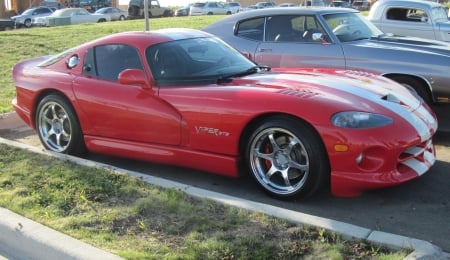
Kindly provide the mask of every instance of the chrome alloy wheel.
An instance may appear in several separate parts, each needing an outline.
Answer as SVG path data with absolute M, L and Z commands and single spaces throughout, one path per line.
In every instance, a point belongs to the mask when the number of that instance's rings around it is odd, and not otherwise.
M 72 125 L 70 121 L 70 118 L 65 108 L 56 102 L 48 102 L 42 106 L 38 112 L 38 116 L 37 125 L 39 133 L 41 139 L 50 150 L 57 152 L 64 152 L 70 144 L 72 137 Z
M 256 135 L 250 146 L 250 157 L 249 155 L 251 169 L 258 182 L 267 190 L 272 193 L 280 195 L 286 195 L 295 193 L 304 186 L 310 172 L 309 157 L 304 145 L 295 135 L 286 129 L 273 127 L 265 129 Z

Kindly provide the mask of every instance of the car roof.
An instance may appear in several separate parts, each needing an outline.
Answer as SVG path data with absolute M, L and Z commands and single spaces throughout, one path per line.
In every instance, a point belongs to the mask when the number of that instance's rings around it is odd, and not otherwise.
M 242 12 L 228 16 L 223 19 L 218 21 L 219 23 L 223 20 L 240 20 L 248 18 L 256 17 L 260 16 L 281 15 L 310 15 L 321 14 L 344 13 L 348 13 L 350 12 L 357 13 L 360 11 L 353 9 L 349 8 L 331 7 L 294 7 L 290 8 L 276 7 L 271 8 L 267 8 L 254 10 L 250 12 Z
M 142 48 L 146 48 L 150 44 L 156 44 L 160 43 L 193 38 L 212 37 L 216 37 L 208 33 L 198 30 L 193 29 L 181 28 L 166 28 L 168 29 L 163 29 L 148 31 L 132 31 L 117 33 L 109 35 L 103 37 L 87 43 L 89 45 L 93 44 L 122 43 L 131 43 Z
M 418 0 L 379 0 L 377 1 L 378 5 L 395 6 L 405 6 L 413 8 L 417 7 L 418 8 L 422 8 L 426 6 L 428 7 L 432 7 L 443 6 L 440 4 L 432 1 Z

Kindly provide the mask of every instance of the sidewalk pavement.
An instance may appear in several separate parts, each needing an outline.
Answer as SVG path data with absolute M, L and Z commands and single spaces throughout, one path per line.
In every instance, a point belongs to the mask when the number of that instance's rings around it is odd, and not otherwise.
M 406 259 L 437 260 L 450 260 L 450 254 L 444 252 L 438 247 L 426 241 L 365 228 L 342 222 L 310 215 L 265 204 L 255 202 L 207 190 L 152 176 L 115 167 L 110 165 L 99 163 L 76 157 L 54 153 L 21 143 L 5 139 L 0 137 L 0 143 L 74 162 L 78 164 L 93 167 L 101 167 L 113 171 L 124 173 L 152 184 L 167 188 L 176 188 L 196 197 L 212 199 L 218 202 L 248 210 L 261 212 L 268 215 L 288 220 L 294 223 L 317 226 L 340 234 L 346 239 L 362 239 L 374 244 L 386 246 L 393 249 L 410 248 L 414 250 Z M 0 260 L 2 251 L 6 259 L 44 259 L 48 260 L 71 259 L 120 259 L 120 257 L 104 251 L 70 237 L 0 207 Z M 18 127 L 22 124 L 15 114 L 11 113 L 6 115 L 0 115 L 0 130 Z

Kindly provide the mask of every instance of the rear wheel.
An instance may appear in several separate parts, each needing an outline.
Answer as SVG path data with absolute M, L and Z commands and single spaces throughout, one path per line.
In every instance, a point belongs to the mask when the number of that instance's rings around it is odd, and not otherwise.
M 255 129 L 250 138 L 246 151 L 246 160 L 248 168 L 262 189 L 272 196 L 281 199 L 290 199 L 304 197 L 311 195 L 324 185 L 329 175 L 328 159 L 322 143 L 319 137 L 313 129 L 307 124 L 301 121 L 283 117 L 273 117 L 263 122 L 260 126 Z
M 38 105 L 35 119 L 38 135 L 42 143 L 46 149 L 56 152 L 76 155 L 80 155 L 85 152 L 85 149 L 82 132 L 76 115 L 70 103 L 60 95 L 52 94 L 43 98 Z

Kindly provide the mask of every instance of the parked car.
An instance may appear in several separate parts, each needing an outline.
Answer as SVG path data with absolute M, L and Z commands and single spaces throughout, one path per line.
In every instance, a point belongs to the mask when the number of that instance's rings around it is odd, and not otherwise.
M 241 4 L 238 2 L 227 2 L 226 5 L 227 8 L 230 9 L 231 13 L 234 14 L 238 12 L 241 8 Z
M 255 5 L 248 5 L 250 6 L 240 8 L 239 12 L 242 12 L 254 10 L 258 9 L 259 8 Z
M 282 3 L 277 6 L 279 7 L 298 7 L 298 4 L 292 3 Z
M 313 6 L 316 7 L 325 7 L 326 5 L 325 1 L 323 0 L 302 0 L 300 4 L 300 6 L 304 6 L 309 7 Z
M 36 7 L 25 10 L 22 14 L 15 16 L 11 17 L 11 19 L 15 21 L 16 25 L 16 27 L 23 27 L 30 28 L 32 25 L 32 20 L 38 17 L 41 17 L 50 15 L 56 10 L 49 7 L 43 6 L 39 7 Z
M 148 15 L 150 18 L 153 17 L 170 17 L 174 15 L 174 14 L 173 10 L 167 7 L 161 6 L 158 0 L 150 0 L 148 4 L 149 12 L 148 10 Z M 133 19 L 143 18 L 145 17 L 144 8 L 144 0 L 131 0 L 129 1 L 128 12 L 128 18 Z
M 15 22 L 13 20 L 9 19 L 0 19 L 0 31 L 4 31 L 11 30 L 15 28 Z
M 441 4 L 429 1 L 415 0 L 387 0 L 378 0 L 372 7 L 368 15 L 369 20 L 385 33 L 390 33 L 398 35 L 419 37 L 450 42 L 450 22 L 448 18 L 448 12 Z
M 110 16 L 103 14 L 89 13 L 86 9 L 82 8 L 66 8 L 64 9 L 60 9 L 56 11 L 49 16 L 39 17 L 33 19 L 32 23 L 36 26 L 49 26 L 68 25 L 72 25 L 84 23 L 96 23 L 110 21 Z
M 16 93 L 13 105 L 18 115 L 29 125 L 35 129 L 45 148 L 55 152 L 79 155 L 87 151 L 189 167 L 233 177 L 250 172 L 263 190 L 276 197 L 285 199 L 311 195 L 330 181 L 333 195 L 354 196 L 365 190 L 395 185 L 414 179 L 428 171 L 436 159 L 432 139 L 437 127 L 437 121 L 431 109 L 404 87 L 383 77 L 371 74 L 329 69 L 276 69 L 272 72 L 257 65 L 231 47 L 212 35 L 194 29 L 165 29 L 148 32 L 129 32 L 109 35 L 52 56 L 40 57 L 19 62 L 12 70 Z
M 206 1 L 208 2 L 199 2 L 193 3 L 190 7 L 190 12 L 189 14 L 193 16 L 198 15 L 229 15 L 232 13 L 231 11 L 224 2 L 210 1 Z
M 259 9 L 274 7 L 277 5 L 275 4 L 277 3 L 273 2 L 269 1 L 271 2 L 258 2 L 254 5 Z
M 188 4 L 187 6 L 180 8 L 176 10 L 175 9 L 174 15 L 177 16 L 187 16 L 189 15 L 190 7 L 193 4 Z
M 107 15 L 109 16 L 111 21 L 122 21 L 126 19 L 128 14 L 128 12 L 115 7 L 105 7 L 100 9 L 95 12 L 97 14 L 102 14 Z
M 360 11 L 366 11 L 370 9 L 370 3 L 369 1 L 361 0 L 356 0 L 358 1 L 354 1 L 351 6 L 353 8 Z
M 344 1 L 334 0 L 336 1 L 332 1 L 329 5 L 331 7 L 335 7 L 350 8 L 351 6 L 349 1 Z
M 346 69 L 358 71 L 363 70 L 383 75 L 409 87 L 414 88 L 421 97 L 430 104 L 437 103 L 450 103 L 450 75 L 448 71 L 450 60 L 450 44 L 439 41 L 424 40 L 417 38 L 397 37 L 385 34 L 364 18 L 357 10 L 346 8 L 314 8 L 272 8 L 240 13 L 220 20 L 202 29 L 216 35 L 240 51 L 248 54 L 258 64 L 273 67 L 329 67 Z

